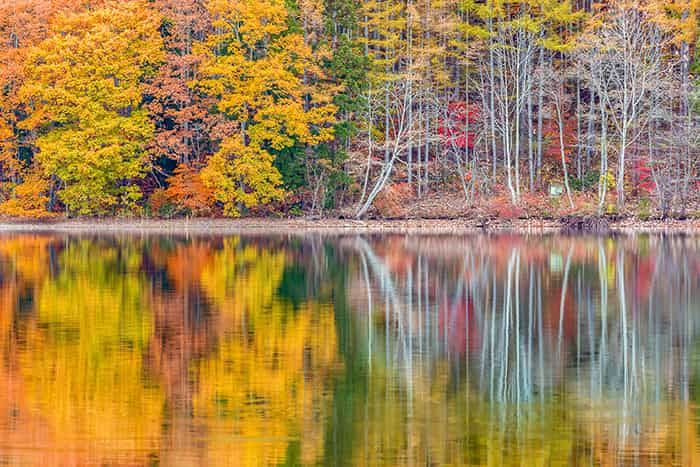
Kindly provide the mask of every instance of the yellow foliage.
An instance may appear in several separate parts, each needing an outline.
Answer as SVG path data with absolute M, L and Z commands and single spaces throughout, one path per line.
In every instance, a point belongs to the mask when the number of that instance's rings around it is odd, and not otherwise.
M 100 214 L 113 211 L 118 207 L 130 207 L 141 195 L 137 186 L 126 187 L 124 182 L 142 176 L 147 161 L 145 147 L 154 132 L 146 111 L 140 108 L 142 99 L 141 83 L 151 75 L 164 56 L 161 36 L 157 33 L 160 20 L 144 0 L 131 0 L 124 2 L 114 2 L 105 7 L 76 14 L 61 14 L 52 22 L 49 37 L 29 51 L 25 70 L 27 79 L 19 94 L 23 101 L 33 103 L 32 112 L 21 124 L 21 128 L 39 132 L 36 157 L 47 176 L 54 176 L 62 181 L 62 189 L 57 194 L 70 211 L 82 214 Z
M 201 171 L 201 178 L 205 186 L 213 191 L 215 199 L 223 204 L 225 214 L 232 217 L 237 217 L 241 214 L 240 207 L 250 208 L 276 200 L 282 199 L 285 193 L 280 187 L 282 180 L 280 173 L 273 165 L 273 156 L 268 152 L 255 145 L 245 146 L 238 136 L 224 140 L 221 149 L 209 159 L 207 166 Z
M 198 46 L 199 51 L 207 58 L 201 68 L 202 78 L 192 84 L 195 88 L 218 99 L 218 110 L 235 122 L 235 129 L 222 142 L 220 150 L 210 159 L 202 174 L 202 180 L 214 193 L 217 200 L 223 204 L 225 213 L 230 216 L 240 216 L 240 207 L 250 208 L 283 198 L 281 175 L 273 165 L 274 156 L 270 151 L 280 151 L 300 144 L 314 146 L 333 139 L 333 126 L 337 109 L 331 102 L 331 97 L 323 93 L 310 93 L 305 81 L 321 73 L 316 55 L 302 33 L 291 27 L 292 21 L 284 0 L 265 0 L 253 2 L 242 0 L 210 0 L 206 5 L 214 19 L 215 32 Z
M 12 217 L 24 218 L 43 219 L 54 217 L 56 213 L 48 212 L 47 207 L 49 200 L 48 193 L 50 186 L 49 182 L 38 173 L 34 172 L 26 175 L 24 181 L 14 187 L 12 198 L 9 199 L 0 205 L 0 214 Z

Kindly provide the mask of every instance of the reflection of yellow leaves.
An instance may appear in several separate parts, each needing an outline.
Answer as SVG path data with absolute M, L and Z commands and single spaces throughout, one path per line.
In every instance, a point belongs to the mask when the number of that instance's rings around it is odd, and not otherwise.
M 27 351 L 21 355 L 21 369 L 27 385 L 28 397 L 41 411 L 61 445 L 78 447 L 81 439 L 91 439 L 91 448 L 98 450 L 90 455 L 107 462 L 116 450 L 139 451 L 145 455 L 157 447 L 163 396 L 159 388 L 144 385 L 143 351 L 152 329 L 151 316 L 143 296 L 145 289 L 143 276 L 125 273 L 138 270 L 138 249 L 94 248 L 94 242 L 85 241 L 70 244 L 61 257 L 61 274 L 42 285 L 37 296 L 38 325 L 30 327 L 27 334 Z
M 52 237 L 43 235 L 20 235 L 15 237 L 5 238 L 0 242 L 0 258 L 4 256 L 9 260 L 23 281 L 30 282 L 36 284 L 48 273 L 47 267 L 49 252 L 48 247 L 53 241 Z
M 669 401 L 645 402 L 635 415 L 631 415 L 620 401 L 608 400 L 604 402 L 594 401 L 586 401 L 583 407 L 576 410 L 581 437 L 590 441 L 592 459 L 587 459 L 585 463 L 606 466 L 635 464 L 640 465 L 697 465 L 700 460 L 700 451 L 694 414 L 695 406 L 681 401 Z M 634 434 L 628 431 L 630 426 L 635 426 Z
M 259 310 L 268 315 L 264 325 L 259 326 L 253 334 L 230 329 L 214 355 L 198 364 L 196 370 L 199 382 L 199 391 L 193 402 L 195 416 L 206 418 L 215 432 L 222 431 L 221 436 L 228 437 L 229 446 L 212 446 L 214 452 L 224 448 L 231 453 L 220 457 L 236 459 L 243 465 L 275 464 L 284 460 L 288 444 L 295 439 L 300 439 L 303 463 L 317 461 L 323 450 L 324 413 L 330 400 L 330 395 L 325 388 L 329 376 L 336 366 L 336 348 L 335 327 L 332 308 L 313 309 L 307 306 L 295 311 L 275 303 L 271 311 Z
M 281 279 L 285 262 L 284 253 L 240 245 L 238 239 L 226 239 L 223 249 L 215 254 L 209 265 L 203 268 L 201 278 L 202 287 L 207 294 L 220 308 L 225 315 L 238 319 L 242 318 L 246 310 L 255 311 L 270 306 L 275 291 Z
M 316 307 L 306 304 L 296 309 L 275 299 L 274 294 L 280 282 L 284 266 L 284 254 L 232 242 L 225 244 L 224 248 L 202 272 L 202 286 L 229 322 L 216 353 L 192 367 L 199 382 L 199 390 L 193 401 L 195 416 L 205 418 L 213 437 L 212 452 L 226 450 L 227 454 L 216 453 L 212 462 L 235 458 L 241 465 L 275 464 L 283 461 L 290 442 L 298 439 L 301 444 L 301 456 L 304 463 L 318 461 L 322 452 L 324 425 L 323 414 L 331 397 L 326 388 L 327 381 L 337 365 L 337 347 L 333 309 L 329 307 Z

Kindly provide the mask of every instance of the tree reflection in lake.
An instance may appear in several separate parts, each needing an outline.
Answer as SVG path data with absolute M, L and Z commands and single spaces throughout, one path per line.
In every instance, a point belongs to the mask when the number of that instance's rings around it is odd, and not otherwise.
M 287 465 L 566 464 L 690 465 L 700 461 L 697 427 L 700 284 L 700 238 L 672 236 L 604 237 L 516 236 L 278 236 L 254 237 L 78 236 L 18 234 L 0 238 L 0 461 L 10 463 L 92 464 Z
M 548 462 L 643 463 L 680 461 L 687 465 L 696 454 L 694 380 L 698 310 L 700 306 L 700 261 L 697 238 L 619 238 L 503 237 L 451 238 L 396 238 L 391 246 L 386 240 L 355 239 L 346 246 L 358 252 L 361 264 L 350 290 L 365 290 L 366 294 L 354 294 L 354 308 L 364 312 L 369 379 L 385 385 L 388 378 L 401 396 L 386 395 L 384 404 L 401 402 L 404 419 L 393 429 L 381 428 L 381 436 L 404 436 L 403 442 L 375 441 L 366 449 L 371 454 L 393 446 L 403 446 L 404 453 L 390 453 L 390 457 L 416 459 L 418 463 L 435 462 L 485 463 L 499 465 L 537 459 Z M 398 427 L 420 427 L 418 432 L 402 430 Z

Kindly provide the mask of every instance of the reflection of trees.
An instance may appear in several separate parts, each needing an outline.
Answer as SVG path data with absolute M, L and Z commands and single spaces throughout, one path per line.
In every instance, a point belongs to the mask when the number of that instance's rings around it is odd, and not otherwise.
M 306 279 L 322 277 L 313 264 L 328 268 L 318 239 L 291 248 L 287 243 L 271 239 L 205 238 L 189 240 L 165 237 L 142 238 L 19 236 L 0 239 L 0 299 L 1 347 L 0 384 L 8 390 L 0 392 L 0 433 L 7 443 L 0 447 L 2 455 L 35 463 L 70 464 L 80 463 L 145 464 L 149 459 L 198 465 L 202 463 L 274 463 L 285 460 L 315 463 L 324 448 L 325 416 L 331 397 L 330 381 L 338 366 L 334 307 L 309 300 L 310 294 L 334 292 L 306 284 Z M 295 258 L 293 270 L 287 260 L 309 246 L 311 267 Z
M 107 245 L 81 241 L 67 244 L 57 257 L 53 257 L 54 248 L 45 244 L 46 257 L 56 262 L 57 274 L 48 276 L 49 265 L 35 264 L 34 271 L 45 271 L 42 275 L 27 274 L 29 297 L 25 299 L 33 304 L 31 312 L 22 323 L 22 335 L 12 352 L 17 358 L 17 376 L 21 381 L 23 395 L 15 394 L 14 404 L 22 403 L 30 414 L 36 409 L 41 416 L 28 418 L 24 427 L 30 430 L 24 442 L 32 443 L 31 431 L 46 432 L 44 441 L 57 457 L 51 462 L 70 463 L 94 461 L 107 462 L 144 462 L 156 446 L 155 441 L 159 432 L 162 397 L 157 387 L 148 387 L 143 384 L 142 352 L 151 330 L 150 314 L 143 295 L 145 288 L 144 276 L 138 273 L 139 251 L 120 245 Z M 26 250 L 21 246 L 17 251 L 19 257 L 26 255 Z M 20 270 L 22 263 L 14 263 Z
M 652 453 L 660 463 L 695 464 L 698 372 L 695 363 L 700 268 L 697 239 L 676 237 L 622 238 L 615 239 L 505 236 L 445 237 L 308 237 L 282 238 L 210 237 L 80 238 L 36 235 L 0 238 L 0 386 L 1 457 L 46 463 L 44 447 L 53 451 L 49 463 L 145 463 L 151 458 L 165 463 L 336 464 L 541 464 L 563 462 L 591 464 L 649 463 Z
M 195 390 L 195 382 L 190 373 L 190 365 L 193 360 L 207 354 L 215 344 L 218 323 L 198 282 L 203 267 L 210 259 L 218 244 L 212 240 L 200 239 L 185 242 L 171 240 L 150 241 L 147 247 L 148 254 L 144 256 L 144 267 L 148 271 L 151 281 L 149 301 L 154 317 L 154 325 L 146 357 L 149 372 L 154 376 L 163 388 L 165 395 L 164 418 L 160 444 L 161 450 L 159 460 L 165 465 L 176 463 L 180 465 L 199 465 L 201 445 L 198 428 L 192 418 L 192 396 Z
M 17 315 L 27 312 L 33 287 L 49 273 L 49 255 L 56 250 L 50 237 L 41 235 L 8 236 L 0 242 L 0 388 L 0 430 L 3 442 L 0 446 L 0 458 L 20 459 L 24 462 L 38 464 L 49 459 L 27 451 L 25 447 L 34 443 L 51 444 L 50 434 L 45 425 L 33 412 L 26 395 L 26 386 L 20 372 L 18 345 L 24 338 L 24 329 L 17 325 Z M 58 455 L 49 458 L 55 464 L 60 462 L 62 456 Z M 14 427 L 9 431 L 4 427 Z
M 216 463 L 235 459 L 243 465 L 270 464 L 283 462 L 291 444 L 299 444 L 299 460 L 305 463 L 314 462 L 320 455 L 323 444 L 324 414 L 329 402 L 328 379 L 335 369 L 337 356 L 333 308 L 304 303 L 296 308 L 275 296 L 285 267 L 285 252 L 267 250 L 239 244 L 235 241 L 226 241 L 202 272 L 202 286 L 222 315 L 222 327 L 216 350 L 193 365 L 199 387 L 194 399 L 194 416 L 203 418 L 211 440 L 209 461 Z
M 653 437 L 663 437 L 660 451 L 673 452 L 678 446 L 673 440 L 682 424 L 660 418 L 649 406 L 668 413 L 662 407 L 683 406 L 688 401 L 691 353 L 700 293 L 696 243 L 691 239 L 657 237 L 619 240 L 505 237 L 493 238 L 394 238 L 394 251 L 386 251 L 384 239 L 375 249 L 371 240 L 345 241 L 344 247 L 356 251 L 361 261 L 351 286 L 366 291 L 352 295 L 360 319 L 365 320 L 365 341 L 371 375 L 381 372 L 392 377 L 395 394 L 382 400 L 382 405 L 403 399 L 404 413 L 414 415 L 439 379 L 437 369 L 447 365 L 449 377 L 439 391 L 454 392 L 459 385 L 467 384 L 466 392 L 487 403 L 489 425 L 472 424 L 470 431 L 487 429 L 487 437 L 511 429 L 502 423 L 515 423 L 520 429 L 534 418 L 546 421 L 540 428 L 544 432 L 558 406 L 566 406 L 580 418 L 558 428 L 567 433 L 570 449 L 576 436 L 592 440 L 583 456 L 602 449 L 600 434 L 604 432 L 607 445 L 615 445 L 620 456 L 629 454 L 625 446 L 640 448 Z M 399 444 L 428 434 L 423 424 L 415 423 L 416 432 L 406 432 Z M 606 429 L 596 431 L 588 430 L 593 420 Z

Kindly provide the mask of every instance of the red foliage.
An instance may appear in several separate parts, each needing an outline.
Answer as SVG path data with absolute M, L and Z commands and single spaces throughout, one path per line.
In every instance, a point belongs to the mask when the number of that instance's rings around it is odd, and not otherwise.
M 559 123 L 555 120 L 549 120 L 544 124 L 543 132 L 549 143 L 545 152 L 545 156 L 557 160 L 561 160 L 561 146 L 559 143 Z M 576 144 L 576 119 L 572 117 L 564 119 L 564 152 L 567 162 L 569 162 L 571 152 Z
M 655 182 L 653 181 L 651 168 L 647 164 L 646 160 L 643 158 L 636 158 L 633 163 L 632 172 L 633 190 L 636 195 L 649 195 L 656 187 Z
M 545 157 L 558 161 L 561 159 L 561 148 L 559 136 L 559 129 L 558 122 L 553 119 L 544 123 L 543 133 L 548 142 L 544 153 Z M 570 155 L 577 141 L 576 134 L 576 122 L 575 118 L 571 117 L 564 121 L 563 137 L 564 145 L 564 151 L 568 163 L 570 160 Z
M 437 132 L 443 139 L 443 144 L 462 149 L 468 146 L 471 150 L 474 147 L 475 133 L 472 131 L 467 132 L 467 124 L 472 125 L 478 121 L 480 110 L 477 105 L 471 104 L 467 106 L 466 102 L 453 102 L 448 105 L 447 116 L 442 120 Z
M 525 214 L 525 210 L 516 205 L 512 204 L 511 199 L 505 195 L 497 196 L 489 200 L 488 206 L 490 215 L 500 219 L 515 219 L 523 217 Z M 505 188 L 503 188 L 504 192 Z

